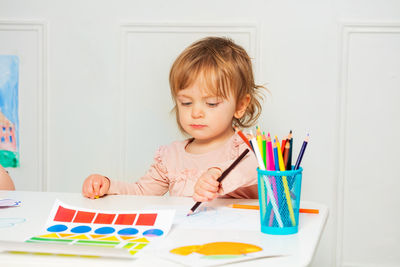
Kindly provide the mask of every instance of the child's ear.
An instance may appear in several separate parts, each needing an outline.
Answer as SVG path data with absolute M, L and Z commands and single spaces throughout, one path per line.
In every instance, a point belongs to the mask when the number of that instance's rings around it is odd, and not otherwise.
M 235 111 L 234 116 L 236 119 L 240 119 L 244 114 L 251 100 L 251 96 L 248 94 L 246 94 L 238 103 L 238 104 L 236 108 L 236 113 Z

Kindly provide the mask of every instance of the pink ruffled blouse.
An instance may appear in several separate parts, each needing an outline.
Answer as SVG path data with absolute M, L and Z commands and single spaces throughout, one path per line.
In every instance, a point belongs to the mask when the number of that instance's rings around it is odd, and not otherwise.
M 182 141 L 177 141 L 166 146 L 162 146 L 156 151 L 152 165 L 145 175 L 136 182 L 132 183 L 110 179 L 110 186 L 108 194 L 158 195 L 163 195 L 169 191 L 169 196 L 185 196 L 190 197 L 193 195 L 196 182 L 201 175 L 211 167 L 218 167 L 223 171 L 229 167 L 232 163 L 247 147 L 243 140 L 235 133 L 224 145 L 213 151 L 201 154 L 192 154 L 185 151 L 185 148 L 189 141 L 189 139 Z M 223 197 L 240 198 L 258 198 L 257 185 L 257 161 L 253 153 L 248 153 L 241 161 L 225 178 L 220 185 L 224 192 Z

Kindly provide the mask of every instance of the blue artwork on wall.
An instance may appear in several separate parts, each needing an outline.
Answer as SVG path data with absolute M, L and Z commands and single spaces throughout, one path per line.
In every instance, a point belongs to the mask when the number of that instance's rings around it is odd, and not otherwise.
M 19 69 L 19 60 L 17 56 L 11 55 L 0 55 L 0 164 L 4 167 L 19 167 L 19 131 L 18 108 L 18 91 Z

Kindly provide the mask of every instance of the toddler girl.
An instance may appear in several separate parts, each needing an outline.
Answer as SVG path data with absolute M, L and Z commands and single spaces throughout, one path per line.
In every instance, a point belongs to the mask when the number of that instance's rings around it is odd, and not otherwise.
M 84 181 L 82 192 L 85 197 L 92 198 L 109 194 L 162 195 L 169 191 L 170 196 L 185 196 L 192 197 L 196 201 L 206 202 L 220 196 L 239 198 L 257 198 L 257 161 L 253 153 L 248 153 L 244 159 L 231 171 L 221 184 L 216 181 L 225 169 L 246 149 L 246 145 L 232 127 L 249 127 L 255 123 L 261 112 L 261 96 L 259 90 L 264 87 L 255 85 L 253 75 L 251 61 L 245 50 L 230 39 L 217 37 L 208 37 L 195 42 L 183 51 L 175 61 L 171 69 L 169 77 L 171 92 L 175 105 L 174 109 L 178 125 L 181 131 L 191 137 L 187 140 L 174 142 L 166 146 L 162 146 L 156 151 L 153 163 L 147 173 L 136 182 L 130 183 L 114 180 L 98 174 L 92 174 Z

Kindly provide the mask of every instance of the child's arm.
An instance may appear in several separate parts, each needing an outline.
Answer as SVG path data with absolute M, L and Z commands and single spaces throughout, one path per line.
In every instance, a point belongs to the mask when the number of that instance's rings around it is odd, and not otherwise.
M 169 181 L 167 177 L 167 171 L 163 164 L 162 157 L 163 159 L 164 148 L 160 147 L 155 154 L 154 161 L 147 173 L 136 182 L 131 183 L 129 182 L 113 180 L 102 175 L 96 174 L 91 175 L 83 182 L 82 193 L 85 197 L 94 198 L 102 196 L 106 194 L 120 194 L 143 195 L 163 195 L 169 190 Z
M 6 170 L 0 165 L 0 190 L 15 190 L 15 187 L 13 182 L 10 176 Z
M 166 171 L 164 168 L 160 168 L 160 164 L 154 163 L 150 168 L 145 175 L 141 177 L 138 181 L 133 183 L 122 181 L 110 180 L 110 187 L 107 194 L 118 194 L 141 195 L 164 195 L 168 191 L 169 187 L 169 181 L 166 175 Z

